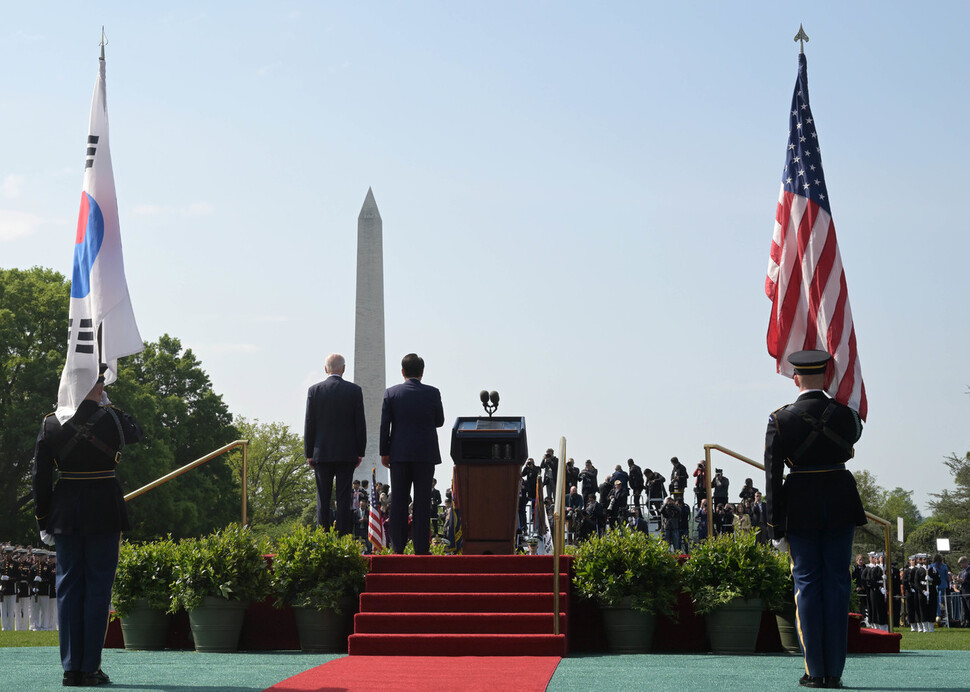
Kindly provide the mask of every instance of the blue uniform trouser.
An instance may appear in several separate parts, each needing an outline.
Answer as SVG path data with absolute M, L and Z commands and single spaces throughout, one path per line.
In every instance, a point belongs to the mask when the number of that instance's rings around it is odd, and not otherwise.
M 806 672 L 809 676 L 841 678 L 846 658 L 849 599 L 851 587 L 850 571 L 851 551 L 855 527 L 851 524 L 837 528 L 789 531 L 787 535 L 790 551 L 797 612 L 797 625 L 805 660 Z
M 54 535 L 57 559 L 56 572 L 56 587 L 60 650 L 63 669 L 69 671 L 95 672 L 100 668 L 102 651 L 109 618 L 111 591 L 119 557 L 120 533 L 86 535 Z

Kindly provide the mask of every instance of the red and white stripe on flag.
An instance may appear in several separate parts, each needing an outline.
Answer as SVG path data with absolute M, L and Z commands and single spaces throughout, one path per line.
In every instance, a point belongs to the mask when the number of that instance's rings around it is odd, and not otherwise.
M 376 470 L 372 471 L 371 492 L 371 499 L 368 520 L 368 539 L 376 549 L 382 549 L 386 547 L 387 543 L 384 531 L 383 518 L 381 514 L 376 489 Z
M 864 421 L 867 414 L 867 399 L 857 351 L 856 337 L 843 268 L 823 174 L 817 133 L 808 100 L 807 68 L 804 55 L 799 55 L 799 73 L 792 104 L 787 157 L 777 209 L 765 287 L 772 308 L 767 337 L 768 352 L 775 358 L 778 372 L 790 378 L 795 373 L 786 358 L 792 353 L 807 349 L 820 349 L 832 354 L 834 363 L 826 390 L 836 400 L 855 409 Z

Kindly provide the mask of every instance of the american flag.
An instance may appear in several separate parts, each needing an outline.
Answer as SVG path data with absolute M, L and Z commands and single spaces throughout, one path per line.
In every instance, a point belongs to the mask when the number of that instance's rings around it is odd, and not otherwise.
M 791 109 L 788 147 L 771 247 L 765 290 L 772 304 L 767 340 L 768 351 L 776 360 L 778 372 L 788 377 L 793 377 L 793 367 L 786 361 L 789 354 L 806 349 L 824 350 L 832 354 L 834 365 L 826 391 L 838 401 L 855 409 L 864 421 L 867 414 L 867 399 L 857 352 L 856 338 L 843 269 L 822 168 L 818 137 L 809 102 L 806 57 L 801 53 Z
M 379 499 L 376 492 L 376 469 L 372 469 L 372 477 L 370 493 L 370 503 L 368 523 L 368 539 L 375 548 L 379 550 L 385 548 L 387 543 L 379 503 Z

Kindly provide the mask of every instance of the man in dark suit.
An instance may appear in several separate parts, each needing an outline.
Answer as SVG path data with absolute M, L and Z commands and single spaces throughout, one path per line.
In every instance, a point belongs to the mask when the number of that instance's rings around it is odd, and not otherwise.
M 794 352 L 788 359 L 795 369 L 794 381 L 801 393 L 795 402 L 777 410 L 770 416 L 766 433 L 765 456 L 768 533 L 782 549 L 786 538 L 791 558 L 800 633 L 807 674 L 798 682 L 804 687 L 840 688 L 846 655 L 848 612 L 851 584 L 848 570 L 855 527 L 867 521 L 853 476 L 844 466 L 854 455 L 853 445 L 861 437 L 862 423 L 855 411 L 830 399 L 823 391 L 830 355 L 822 350 Z M 785 465 L 791 469 L 783 480 Z
M 102 375 L 70 419 L 61 424 L 53 414 L 46 417 L 37 439 L 33 470 L 33 491 L 37 521 L 43 542 L 56 545 L 56 598 L 64 686 L 93 686 L 110 683 L 108 676 L 101 671 L 101 657 L 110 609 L 110 596 L 118 561 L 121 532 L 131 529 L 121 486 L 114 474 L 125 444 L 139 442 L 144 434 L 131 416 L 108 405 L 102 405 L 106 365 L 102 367 Z M 53 480 L 55 466 L 61 476 L 55 486 Z
M 432 481 L 435 465 L 440 464 L 441 460 L 436 429 L 444 424 L 444 411 L 439 390 L 421 382 L 424 370 L 424 360 L 412 352 L 402 359 L 402 374 L 405 379 L 404 383 L 387 388 L 383 401 L 380 431 L 380 452 L 382 464 L 390 470 L 391 489 L 390 532 L 394 553 L 404 553 L 408 535 L 408 505 L 413 487 L 413 507 L 412 530 L 415 555 L 430 554 L 430 517 Z
M 317 493 L 317 521 L 320 526 L 329 527 L 334 520 L 331 516 L 331 496 L 336 480 L 336 529 L 341 534 L 351 534 L 353 529 L 353 510 L 357 503 L 352 491 L 354 469 L 360 464 L 366 448 L 366 425 L 361 387 L 342 378 L 347 363 L 342 355 L 334 353 L 328 356 L 325 362 L 326 379 L 309 387 L 307 398 L 304 441 L 306 461 L 314 471 Z

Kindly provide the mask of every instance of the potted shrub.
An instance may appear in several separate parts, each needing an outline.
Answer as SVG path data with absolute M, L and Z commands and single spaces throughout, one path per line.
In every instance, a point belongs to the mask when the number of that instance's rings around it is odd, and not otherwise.
M 112 603 L 116 615 L 120 620 L 126 649 L 163 649 L 167 640 L 169 622 L 166 613 L 170 606 L 171 599 L 170 586 L 174 580 L 176 545 L 169 537 L 161 540 L 139 544 L 123 542 L 120 547 L 118 566 L 112 590 Z
M 198 539 L 185 539 L 178 545 L 176 563 L 176 577 L 172 587 L 173 596 L 170 613 L 181 607 L 188 611 L 191 628 L 196 650 L 208 652 L 236 651 L 246 609 L 251 600 L 262 601 L 268 593 L 269 575 L 265 559 L 266 543 L 246 528 L 234 524 L 221 531 Z
M 782 606 L 790 580 L 774 549 L 768 544 L 757 543 L 755 532 L 742 531 L 732 534 L 722 534 L 702 542 L 691 554 L 681 570 L 685 589 L 691 596 L 697 613 L 706 615 L 708 632 L 714 653 L 753 653 L 756 644 L 762 612 L 765 608 L 776 610 Z
M 782 646 L 786 652 L 794 654 L 802 654 L 801 646 L 797 631 L 797 621 L 794 597 L 794 583 L 791 574 L 791 564 L 789 554 L 775 551 L 776 556 L 782 569 L 786 575 L 786 584 L 783 589 L 778 604 L 772 608 L 774 612 Z
M 656 615 L 662 613 L 672 617 L 679 580 L 679 571 L 676 559 L 670 551 L 670 546 L 660 538 L 620 526 L 599 536 L 592 536 L 576 549 L 573 564 L 573 584 L 579 594 L 598 603 L 601 608 L 608 646 L 611 652 L 627 653 L 648 651 L 651 645 Z
M 290 605 L 294 609 L 302 650 L 306 652 L 327 652 L 346 651 L 348 637 L 352 628 L 353 615 L 357 610 L 357 598 L 363 589 L 368 567 L 367 561 L 360 553 L 360 546 L 351 535 L 340 536 L 334 529 L 314 528 L 303 526 L 287 536 L 280 538 L 272 566 L 271 592 L 276 598 L 276 607 Z

